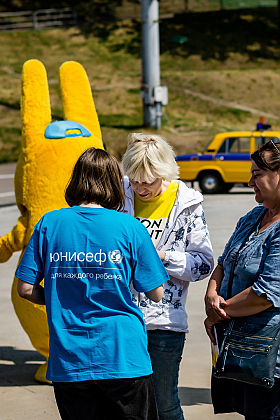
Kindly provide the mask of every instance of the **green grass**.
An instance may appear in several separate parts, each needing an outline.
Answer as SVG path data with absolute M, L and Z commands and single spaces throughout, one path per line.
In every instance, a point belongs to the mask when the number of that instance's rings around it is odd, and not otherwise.
M 201 149 L 217 132 L 229 130 L 249 130 L 254 128 L 261 113 L 276 115 L 268 120 L 274 129 L 280 130 L 279 106 L 280 102 L 280 41 L 276 9 L 272 8 L 229 10 L 179 14 L 160 22 L 161 56 L 161 72 L 162 84 L 169 87 L 169 103 L 163 111 L 161 134 L 174 146 L 176 153 L 185 153 Z M 25 61 L 34 58 L 41 60 L 46 67 L 49 81 L 57 82 L 59 66 L 67 60 L 75 60 L 81 63 L 86 70 L 93 90 L 94 99 L 101 125 L 102 134 L 108 151 L 120 159 L 126 147 L 127 134 L 133 131 L 153 131 L 142 127 L 143 116 L 140 94 L 141 70 L 141 27 L 139 21 L 116 22 L 113 28 L 105 25 L 103 29 L 89 35 L 83 32 L 83 28 L 57 29 L 0 34 L 0 162 L 17 160 L 20 148 L 20 72 Z M 58 84 L 50 84 L 50 91 L 53 120 L 62 118 L 62 112 Z M 186 93 L 187 89 L 215 99 L 217 103 Z M 177 44 L 171 41 L 174 36 L 187 38 L 187 42 Z M 244 106 L 258 110 L 260 115 L 242 109 L 238 106 Z M 221 99 L 230 103 L 224 106 L 219 103 Z
M 12 128 L 0 127 L 0 142 L 2 143 L 1 158 L 1 162 L 8 162 L 17 160 L 19 154 L 21 149 L 21 143 L 20 138 L 21 130 L 18 128 Z

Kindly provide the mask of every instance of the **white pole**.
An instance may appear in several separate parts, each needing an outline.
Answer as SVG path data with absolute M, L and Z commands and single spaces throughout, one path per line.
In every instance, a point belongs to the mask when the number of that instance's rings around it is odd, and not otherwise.
M 162 105 L 162 100 L 155 97 L 155 88 L 160 88 L 160 62 L 159 39 L 159 4 L 158 0 L 142 0 L 141 8 L 142 22 L 142 91 L 144 115 L 144 126 L 160 129 L 161 127 Z

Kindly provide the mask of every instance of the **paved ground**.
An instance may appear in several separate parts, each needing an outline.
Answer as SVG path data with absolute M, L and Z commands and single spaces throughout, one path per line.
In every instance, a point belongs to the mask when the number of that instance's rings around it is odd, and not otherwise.
M 14 186 L 14 175 L 16 164 L 14 163 L 7 163 L 9 164 L 4 164 L 0 165 L 0 207 L 7 205 L 15 204 L 15 200 L 14 189 L 13 184 Z
M 21 420 L 26 419 L 55 420 L 59 418 L 51 386 L 37 384 L 34 380 L 34 374 L 39 366 L 43 361 L 42 357 L 32 347 L 27 336 L 23 331 L 14 313 L 10 298 L 10 289 L 19 254 L 18 252 L 7 262 L 0 265 L 0 407 L 0 420 Z M 203 327 L 204 313 L 203 298 L 208 281 L 202 281 L 191 285 L 187 305 L 189 315 L 190 333 L 187 339 L 180 372 L 180 396 L 186 420 L 237 420 L 243 418 L 237 414 L 221 415 L 214 416 L 210 398 L 210 373 L 211 369 L 210 344 Z M 254 206 L 254 197 L 248 188 L 235 188 L 230 194 L 222 195 L 205 196 L 204 207 L 216 258 L 221 252 L 235 225 L 238 218 Z M 0 165 L 0 236 L 8 233 L 17 221 L 18 213 L 13 193 L 13 182 L 12 177 L 6 177 L 14 173 L 15 164 Z

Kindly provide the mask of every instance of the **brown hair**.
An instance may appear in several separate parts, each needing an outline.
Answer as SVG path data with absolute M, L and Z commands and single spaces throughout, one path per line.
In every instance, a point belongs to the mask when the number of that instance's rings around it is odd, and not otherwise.
M 271 140 L 266 143 L 253 153 L 251 156 L 252 159 L 260 169 L 273 171 L 278 171 L 280 168 L 280 148 L 279 141 L 277 138 L 275 141 Z
M 83 202 L 93 203 L 98 204 L 108 209 L 122 210 L 124 206 L 124 197 L 122 187 L 122 174 L 118 163 L 116 159 L 105 151 L 101 149 L 96 149 L 92 146 L 82 154 L 77 161 L 65 192 L 65 197 L 66 201 L 70 207 L 81 204 Z

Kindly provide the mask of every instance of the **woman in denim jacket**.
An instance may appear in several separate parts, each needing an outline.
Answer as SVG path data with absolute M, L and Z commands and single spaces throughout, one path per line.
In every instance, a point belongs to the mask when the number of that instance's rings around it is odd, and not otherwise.
M 160 257 L 170 277 L 169 281 L 164 284 L 164 296 L 159 303 L 155 304 L 143 294 L 139 294 L 132 288 L 133 299 L 140 307 L 143 313 L 148 333 L 148 348 L 151 358 L 153 370 L 153 379 L 160 420 L 184 420 L 183 414 L 178 396 L 178 375 L 185 339 L 185 335 L 188 331 L 187 313 L 185 307 L 189 284 L 207 277 L 213 269 L 213 254 L 208 231 L 202 205 L 203 197 L 199 192 L 187 187 L 183 182 L 177 180 L 178 176 L 178 167 L 174 158 L 174 153 L 171 147 L 164 139 L 157 135 L 146 135 L 139 133 L 132 133 L 129 137 L 128 148 L 123 158 L 124 177 L 125 211 L 138 219 L 148 230 Z
M 251 155 L 252 159 L 251 176 L 249 186 L 253 187 L 255 194 L 255 200 L 260 204 L 239 220 L 235 230 L 226 246 L 210 279 L 205 299 L 207 317 L 205 321 L 206 330 L 212 342 L 215 343 L 213 332 L 214 325 L 232 317 L 244 317 L 242 320 L 261 325 L 274 325 L 280 323 L 280 147 L 271 140 Z M 212 377 L 212 400 L 215 413 L 237 412 L 245 416 L 246 420 L 275 420 L 280 419 L 280 354 L 278 350 L 277 364 L 275 374 L 275 385 L 271 388 L 266 388 L 237 381 Z M 245 239 L 249 235 L 238 256 L 234 272 L 232 288 L 232 297 L 226 300 L 228 284 L 233 257 Z

